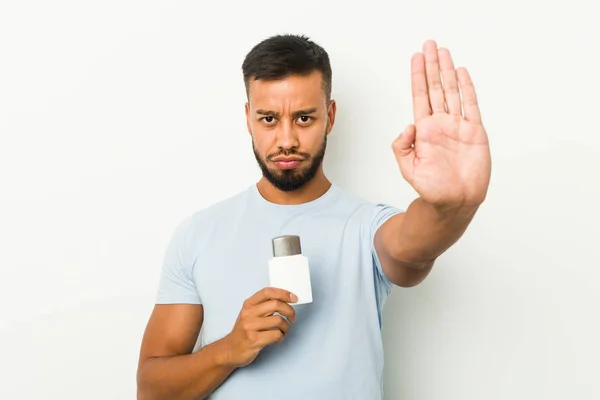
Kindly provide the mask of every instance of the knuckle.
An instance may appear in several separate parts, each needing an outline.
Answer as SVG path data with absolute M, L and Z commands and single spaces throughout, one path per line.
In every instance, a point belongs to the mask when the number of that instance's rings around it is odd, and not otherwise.
M 279 331 L 276 331 L 276 339 L 279 343 L 280 342 L 284 339 L 284 335 L 283 332 Z
M 285 297 L 286 297 L 287 290 L 276 288 L 272 288 L 271 295 L 272 298 L 277 299 L 281 299 Z
M 477 100 L 473 97 L 466 97 L 464 100 L 464 104 L 467 106 L 476 106 L 477 104 Z
M 430 88 L 434 90 L 441 90 L 442 88 L 442 84 L 440 80 L 438 79 L 433 79 L 430 84 Z
M 289 305 L 287 305 L 288 313 L 289 311 L 290 316 L 295 316 L 296 312 L 294 308 Z
M 253 343 L 256 342 L 258 338 L 257 337 L 258 333 L 254 331 L 248 331 L 247 333 L 247 337 L 249 341 Z
M 242 330 L 246 332 L 251 331 L 249 324 L 247 321 L 243 321 L 241 325 Z
M 457 84 L 455 83 L 447 83 L 445 86 L 445 88 L 446 92 L 451 93 L 458 93 L 459 89 Z

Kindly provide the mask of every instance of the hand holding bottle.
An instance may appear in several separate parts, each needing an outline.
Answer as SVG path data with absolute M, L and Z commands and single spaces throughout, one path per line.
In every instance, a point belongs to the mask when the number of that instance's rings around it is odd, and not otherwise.
M 295 295 L 286 290 L 270 287 L 261 290 L 245 301 L 232 330 L 224 339 L 227 343 L 228 352 L 227 359 L 232 366 L 241 367 L 250 364 L 265 346 L 282 341 L 290 328 L 290 323 L 295 322 L 295 309 L 287 303 L 293 303 L 298 300 Z M 277 312 L 281 315 L 273 315 Z

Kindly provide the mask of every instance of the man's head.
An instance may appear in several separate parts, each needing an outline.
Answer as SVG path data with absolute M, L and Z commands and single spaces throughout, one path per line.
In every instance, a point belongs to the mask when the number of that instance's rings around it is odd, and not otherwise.
M 298 189 L 322 172 L 322 163 L 326 147 L 327 137 L 333 126 L 335 115 L 335 103 L 331 98 L 331 88 L 332 74 L 328 55 L 324 49 L 304 36 L 278 35 L 267 39 L 256 45 L 247 55 L 242 66 L 248 101 L 246 105 L 247 126 L 252 138 L 254 154 L 265 178 L 279 190 L 290 191 Z

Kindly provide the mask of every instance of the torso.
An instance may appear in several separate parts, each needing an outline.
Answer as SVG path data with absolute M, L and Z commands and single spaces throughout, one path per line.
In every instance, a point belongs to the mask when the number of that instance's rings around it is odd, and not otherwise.
M 195 261 L 192 274 L 205 311 L 200 345 L 206 345 L 227 335 L 232 329 L 244 300 L 268 285 L 268 261 L 272 256 L 271 238 L 288 234 L 301 236 L 303 254 L 309 259 L 313 300 L 310 304 L 296 305 L 297 320 L 283 342 L 264 348 L 253 363 L 234 372 L 212 395 L 211 399 L 337 399 L 379 399 L 381 395 L 383 356 L 380 329 L 381 309 L 390 285 L 382 281 L 373 263 L 371 228 L 373 205 L 350 196 L 334 185 L 326 195 L 312 202 L 296 206 L 280 206 L 266 202 L 254 187 L 231 199 L 198 218 Z

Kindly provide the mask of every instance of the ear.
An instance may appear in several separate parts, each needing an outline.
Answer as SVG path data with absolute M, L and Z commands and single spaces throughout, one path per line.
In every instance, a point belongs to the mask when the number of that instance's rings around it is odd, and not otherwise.
M 250 107 L 248 102 L 245 103 L 245 107 L 246 123 L 248 132 L 251 136 L 250 119 Z
M 336 110 L 337 106 L 335 100 L 331 99 L 330 102 L 327 114 L 328 118 L 326 134 L 329 134 L 332 130 L 335 122 Z

